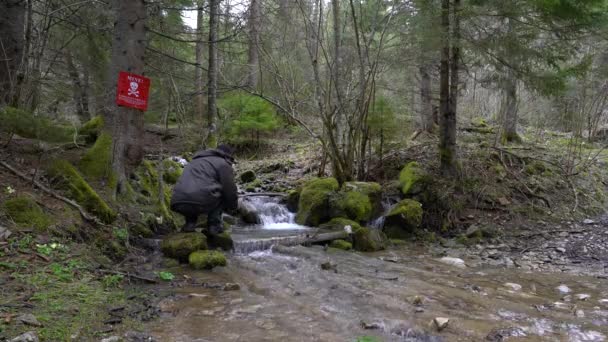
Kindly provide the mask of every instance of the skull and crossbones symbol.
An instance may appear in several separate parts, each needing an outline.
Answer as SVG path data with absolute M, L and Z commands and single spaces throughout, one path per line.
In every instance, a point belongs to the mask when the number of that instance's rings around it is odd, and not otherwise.
M 138 83 L 136 82 L 130 82 L 130 87 L 128 90 L 128 96 L 132 96 L 139 97 Z

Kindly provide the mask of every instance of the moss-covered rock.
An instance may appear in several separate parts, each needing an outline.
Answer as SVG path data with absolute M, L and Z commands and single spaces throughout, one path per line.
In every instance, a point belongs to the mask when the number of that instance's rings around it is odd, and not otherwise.
M 112 170 L 111 159 L 112 138 L 108 133 L 103 133 L 98 138 L 95 143 L 86 153 L 79 162 L 78 166 L 83 175 L 90 180 L 101 181 L 105 181 L 109 188 L 114 188 L 116 184 L 116 178 Z
M 321 229 L 332 230 L 343 230 L 348 226 L 352 227 L 351 228 L 352 232 L 354 232 L 361 228 L 360 224 L 352 220 L 345 218 L 338 217 L 332 219 L 328 222 L 321 225 L 320 226 Z
M 148 160 L 144 160 L 141 165 L 137 168 L 131 183 L 133 189 L 139 203 L 150 206 L 149 210 L 153 213 L 155 231 L 172 231 L 176 229 L 175 218 L 170 210 L 171 189 L 169 185 L 163 183 L 162 186 L 163 191 L 162 196 L 162 200 L 160 194 L 161 184 L 156 164 Z
M 351 192 L 357 192 L 367 196 L 368 197 L 372 207 L 372 217 L 375 217 L 381 214 L 383 209 L 382 206 L 382 200 L 383 190 L 381 185 L 375 182 L 346 182 L 342 187 L 342 191 Z
M 119 242 L 115 240 L 103 240 L 100 246 L 104 255 L 115 261 L 120 261 L 124 259 L 128 253 L 128 249 L 124 245 Z
M 256 175 L 254 171 L 252 170 L 248 170 L 240 174 L 239 179 L 240 177 L 241 182 L 245 183 L 249 183 L 254 181 L 256 179 Z
M 163 173 L 163 180 L 169 184 L 173 184 L 177 183 L 178 179 L 182 175 L 183 171 L 182 165 L 170 159 L 166 159 L 162 161 Z
M 221 249 L 225 251 L 231 251 L 234 247 L 234 243 L 230 233 L 224 232 L 220 234 L 211 234 L 207 235 L 208 242 L 210 249 Z
M 103 222 L 108 223 L 113 222 L 117 215 L 108 205 L 91 187 L 83 178 L 73 165 L 64 160 L 57 160 L 50 165 L 47 171 L 49 175 L 57 186 L 69 192 L 68 196 L 73 199 L 85 208 L 89 212 L 100 218 Z
M 218 266 L 226 266 L 227 262 L 224 254 L 218 251 L 195 251 L 189 255 L 188 260 L 190 265 L 195 269 L 211 269 Z
M 147 224 L 142 222 L 138 222 L 130 226 L 129 231 L 132 236 L 137 237 L 149 238 L 153 236 L 154 234 L 152 230 L 150 228 L 149 224 Z
M 100 136 L 104 126 L 104 121 L 102 116 L 98 115 L 93 118 L 84 124 L 79 131 L 79 135 L 84 137 L 86 143 L 92 143 L 96 141 L 99 136 Z
M 400 173 L 399 177 L 399 181 L 401 186 L 401 190 L 404 195 L 416 195 L 426 190 L 431 180 L 430 176 L 421 168 L 417 162 L 411 162 L 406 164 Z
M 352 249 L 352 245 L 350 242 L 343 240 L 339 239 L 331 242 L 329 246 L 332 248 L 340 249 L 343 250 L 347 251 Z
M 22 137 L 32 139 L 37 139 L 49 142 L 69 142 L 73 141 L 74 129 L 71 125 L 65 125 L 54 122 L 43 116 L 37 116 L 25 110 L 11 107 L 6 107 L 0 110 L 0 131 L 12 134 L 16 134 Z
M 372 252 L 381 250 L 385 248 L 386 241 L 386 237 L 381 231 L 374 229 L 364 228 L 360 228 L 354 232 L 353 237 L 353 248 L 358 251 L 367 252 Z
M 190 254 L 195 251 L 207 249 L 207 239 L 203 234 L 197 233 L 176 233 L 165 238 L 161 243 L 161 250 L 165 256 L 179 260 L 183 262 L 187 261 Z
M 37 230 L 44 230 L 52 224 L 52 220 L 33 199 L 27 196 L 18 196 L 7 200 L 2 204 L 2 208 L 6 215 L 16 223 L 19 227 L 26 228 L 34 228 Z
M 285 203 L 287 207 L 288 210 L 292 212 L 297 212 L 301 190 L 302 189 L 298 189 L 294 190 L 290 190 L 287 194 L 287 195 L 285 199 Z
M 372 205 L 368 196 L 362 193 L 354 191 L 342 192 L 332 194 L 329 199 L 329 211 L 330 217 L 345 217 L 360 222 L 369 220 L 371 218 L 372 210 Z
M 397 204 L 386 217 L 384 227 L 385 234 L 390 238 L 402 239 L 411 236 L 420 225 L 422 221 L 423 211 L 421 203 L 410 199 L 405 199 Z
M 525 173 L 529 175 L 538 175 L 542 174 L 549 169 L 547 167 L 543 162 L 539 161 L 534 161 L 531 163 L 526 165 L 524 169 Z
M 329 199 L 332 193 L 333 193 L 339 189 L 339 184 L 335 178 L 320 178 L 311 180 L 304 186 L 299 199 L 298 212 L 296 216 L 296 222 L 299 224 L 311 226 L 316 226 L 328 220 L 329 216 Z

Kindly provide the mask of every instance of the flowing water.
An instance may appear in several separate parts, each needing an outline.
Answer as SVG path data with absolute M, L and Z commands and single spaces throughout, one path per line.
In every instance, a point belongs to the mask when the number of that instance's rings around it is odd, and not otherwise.
M 585 276 L 556 273 L 527 272 L 513 268 L 465 267 L 447 264 L 423 248 L 412 246 L 375 253 L 346 252 L 321 247 L 283 246 L 282 242 L 307 233 L 306 227 L 294 226 L 292 215 L 261 199 L 260 216 L 281 218 L 258 226 L 236 228 L 233 234 L 242 238 L 236 244 L 246 248 L 230 256 L 228 266 L 210 271 L 192 271 L 185 267 L 174 271 L 197 281 L 170 291 L 178 293 L 161 302 L 162 318 L 147 329 L 160 341 L 353 341 L 362 336 L 373 336 L 382 341 L 608 341 L 608 280 Z M 439 331 L 432 321 L 439 316 L 450 319 L 447 328 Z M 199 285 L 238 283 L 241 289 L 234 291 L 223 291 L 221 286 L 201 286 Z M 253 241 L 274 237 L 276 241 L 255 246 Z M 277 223 L 283 224 L 286 230 L 277 229 Z

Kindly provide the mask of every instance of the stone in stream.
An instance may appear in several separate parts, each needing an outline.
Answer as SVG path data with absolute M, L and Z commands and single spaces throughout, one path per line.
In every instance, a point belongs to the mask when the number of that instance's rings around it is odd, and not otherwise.
M 256 175 L 254 171 L 252 170 L 248 170 L 240 174 L 240 180 L 244 183 L 248 183 L 252 182 L 256 179 Z
M 585 318 L 585 315 L 584 311 L 579 309 L 575 311 L 575 316 L 578 318 Z
M 165 238 L 161 244 L 161 249 L 164 255 L 184 262 L 188 261 L 190 254 L 195 251 L 207 249 L 207 239 L 202 233 L 176 233 Z
M 249 202 L 245 200 L 239 199 L 238 204 L 238 212 L 240 216 L 245 223 L 252 224 L 260 224 L 261 220 L 259 216 L 255 207 Z
M 503 285 L 513 291 L 520 291 L 522 288 L 523 287 L 519 284 L 515 283 L 506 283 Z
M 442 257 L 439 261 L 445 264 L 461 268 L 466 268 L 466 265 L 463 259 L 452 257 Z
M 384 226 L 384 231 L 389 238 L 403 239 L 407 239 L 411 237 L 420 225 L 422 221 L 423 211 L 421 203 L 411 199 L 404 199 L 396 205 L 388 214 L 385 219 Z
M 592 295 L 586 294 L 577 294 L 576 293 L 575 298 L 580 301 L 584 301 L 588 300 L 591 296 Z
M 221 252 L 217 251 L 195 251 L 190 254 L 188 258 L 190 266 L 196 269 L 211 269 L 217 266 L 226 266 L 227 262 L 225 256 Z
M 571 292 L 571 289 L 567 286 L 568 285 L 562 284 L 557 287 L 556 288 L 557 291 L 563 294 L 566 294 Z
M 347 251 L 352 249 L 352 245 L 350 242 L 343 240 L 339 239 L 337 240 L 333 240 L 330 244 L 329 246 L 333 248 L 339 249 Z
M 10 342 L 38 342 L 39 340 L 37 333 L 34 331 L 29 331 L 10 340 Z
M 296 222 L 299 224 L 309 226 L 317 226 L 329 219 L 329 199 L 339 188 L 339 184 L 335 178 L 317 178 L 306 183 L 301 192 L 299 198 L 298 211 L 296 217 Z
M 450 320 L 449 318 L 441 317 L 437 317 L 433 319 L 433 322 L 437 330 L 437 331 L 441 332 L 442 331 L 446 328 L 448 327 Z
M 215 249 L 219 248 L 225 251 L 231 251 L 234 247 L 234 243 L 230 233 L 224 232 L 220 234 L 210 234 L 207 236 L 209 248 Z

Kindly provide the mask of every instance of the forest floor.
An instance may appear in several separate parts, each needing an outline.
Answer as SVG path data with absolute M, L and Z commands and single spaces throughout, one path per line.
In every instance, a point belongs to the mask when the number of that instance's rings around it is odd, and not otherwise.
M 605 209 L 608 155 L 598 143 L 575 149 L 570 148 L 568 136 L 549 132 L 541 137 L 534 133 L 524 136 L 526 143 L 507 146 L 495 145 L 495 135 L 483 124 L 471 130 L 462 132 L 460 140 L 462 177 L 456 182 L 437 182 L 436 186 L 450 198 L 451 204 L 443 214 L 449 224 L 441 227 L 424 229 L 415 243 L 433 258 L 446 256 L 464 259 L 469 267 L 476 269 L 491 268 L 525 271 L 562 272 L 605 279 L 608 275 L 608 220 L 603 215 Z M 32 197 L 53 222 L 47 231 L 18 227 L 5 215 L 0 215 L 0 340 L 7 340 L 27 331 L 35 331 L 44 341 L 83 340 L 99 340 L 108 336 L 126 336 L 129 341 L 145 341 L 150 325 L 146 323 L 167 312 L 167 296 L 174 296 L 177 288 L 206 285 L 205 296 L 226 283 L 243 281 L 241 272 L 228 271 L 230 275 L 189 274 L 164 260 L 153 260 L 141 249 L 131 245 L 131 255 L 119 264 L 105 256 L 91 237 L 100 233 L 95 228 L 85 223 L 73 208 L 33 187 L 31 183 L 0 167 L 0 203 L 17 193 Z M 237 174 L 253 169 L 257 175 L 256 182 L 239 184 L 242 190 L 262 192 L 284 191 L 297 187 L 306 179 L 317 175 L 321 158 L 319 145 L 304 138 L 292 139 L 286 137 L 272 140 L 263 155 L 241 155 L 236 166 Z M 370 165 L 370 181 L 385 176 L 384 187 L 388 193 L 397 191 L 396 180 L 400 170 L 407 162 L 418 161 L 432 175 L 438 170 L 435 139 L 421 136 L 406 146 L 391 146 L 391 152 L 381 161 Z M 15 138 L 8 146 L 0 150 L 0 158 L 27 175 L 44 180 L 41 165 L 55 158 L 74 159 L 83 153 L 82 148 L 53 148 L 29 139 Z M 151 128 L 146 135 L 147 157 L 181 155 L 184 142 L 177 138 L 162 140 L 156 129 Z M 179 276 L 174 281 L 163 283 L 159 276 L 162 270 L 171 270 Z M 413 248 L 411 244 L 393 240 L 390 252 Z M 120 221 L 109 232 L 116 239 L 128 222 Z M 149 284 L 126 273 L 137 269 L 142 277 L 155 282 Z M 601 287 L 597 296 L 608 295 Z M 230 259 L 240 265 L 249 263 Z

